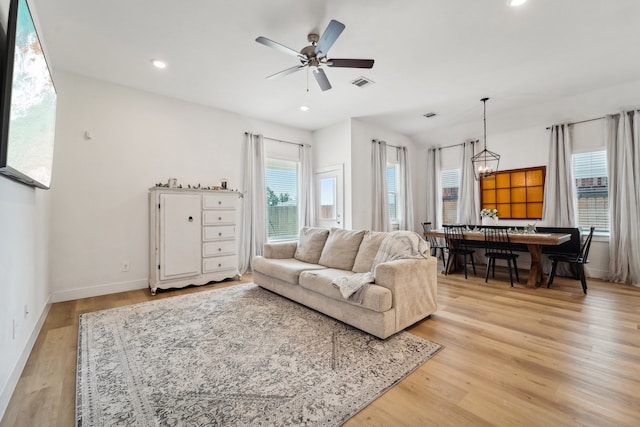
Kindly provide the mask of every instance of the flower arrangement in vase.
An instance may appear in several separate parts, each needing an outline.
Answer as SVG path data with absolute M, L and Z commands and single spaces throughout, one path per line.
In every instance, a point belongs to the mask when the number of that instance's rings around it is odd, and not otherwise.
M 498 213 L 497 209 L 490 209 L 484 208 L 486 209 L 482 209 L 480 215 L 481 215 L 482 225 L 497 225 L 498 221 Z

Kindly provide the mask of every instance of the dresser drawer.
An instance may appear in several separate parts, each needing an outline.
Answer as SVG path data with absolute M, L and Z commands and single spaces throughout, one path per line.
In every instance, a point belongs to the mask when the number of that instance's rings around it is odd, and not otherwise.
M 234 224 L 236 219 L 236 210 L 213 210 L 211 211 L 203 211 L 203 215 L 202 224 L 205 225 L 230 224 Z
M 207 258 L 203 260 L 203 273 L 208 273 L 223 270 L 237 269 L 237 256 L 233 255 L 219 257 Z
M 233 194 L 227 195 L 221 195 L 212 194 L 208 195 L 203 195 L 203 209 L 229 208 L 235 208 L 236 205 L 237 195 Z
M 203 241 L 209 241 L 227 239 L 235 239 L 235 226 L 231 225 L 229 226 L 203 227 Z
M 234 241 L 219 241 L 215 242 L 209 242 L 203 244 L 203 250 L 202 257 L 211 257 L 223 255 L 228 255 L 236 253 L 236 245 Z

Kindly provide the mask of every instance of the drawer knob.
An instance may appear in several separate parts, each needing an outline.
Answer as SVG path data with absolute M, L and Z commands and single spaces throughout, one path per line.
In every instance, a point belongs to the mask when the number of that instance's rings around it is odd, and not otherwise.
M 220 263 L 219 262 L 218 267 L 221 267 L 223 265 Z
M 222 203 L 222 201 L 218 201 L 218 204 L 221 205 Z
M 222 233 L 220 232 L 217 234 L 220 236 L 222 236 Z
M 222 217 L 218 217 L 218 220 L 221 221 L 222 219 Z
M 222 248 L 219 248 L 218 251 L 220 252 Z

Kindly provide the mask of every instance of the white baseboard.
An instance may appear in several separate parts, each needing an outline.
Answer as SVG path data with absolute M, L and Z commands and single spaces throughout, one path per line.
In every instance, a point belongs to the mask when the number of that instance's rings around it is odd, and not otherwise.
M 51 298 L 49 298 L 38 320 L 31 333 L 27 342 L 14 367 L 9 374 L 7 382 L 0 394 L 0 420 L 2 419 L 7 408 L 10 400 L 28 359 L 39 334 L 45 321 L 51 307 Z
M 122 282 L 116 282 L 88 287 L 57 291 L 53 292 L 51 297 L 52 303 L 92 297 L 140 289 L 148 288 L 148 278 Z

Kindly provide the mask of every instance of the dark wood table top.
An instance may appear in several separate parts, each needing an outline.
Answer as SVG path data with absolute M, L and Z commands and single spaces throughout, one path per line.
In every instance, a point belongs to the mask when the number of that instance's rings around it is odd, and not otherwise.
M 517 233 L 509 233 L 509 238 L 512 243 L 520 243 L 530 245 L 559 245 L 570 240 L 571 236 L 570 234 L 556 233 L 535 233 L 531 234 Z M 464 237 L 469 240 L 484 241 L 484 233 L 481 231 L 464 231 Z M 423 233 L 425 236 L 443 238 L 445 237 L 444 230 L 431 230 Z

